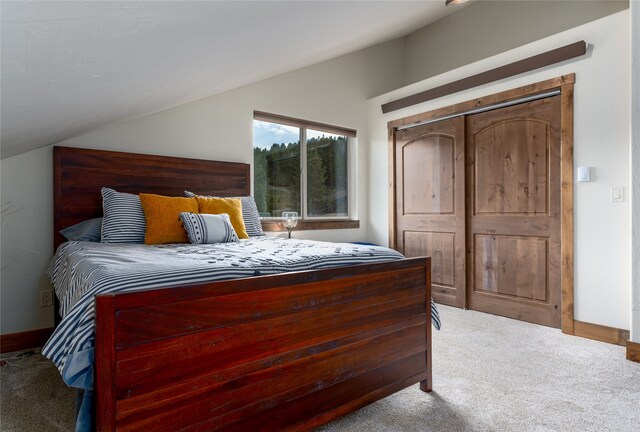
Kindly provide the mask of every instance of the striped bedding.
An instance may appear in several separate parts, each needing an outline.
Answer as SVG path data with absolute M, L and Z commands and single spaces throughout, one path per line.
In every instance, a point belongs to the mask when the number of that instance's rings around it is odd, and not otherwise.
M 55 363 L 67 384 L 74 387 L 91 389 L 93 385 L 94 295 L 101 293 L 120 292 L 151 288 L 191 285 L 215 281 L 295 271 L 318 269 L 400 259 L 403 255 L 385 247 L 278 238 L 264 236 L 233 243 L 223 243 L 203 245 L 179 244 L 162 245 L 114 244 L 79 242 L 67 242 L 60 246 L 51 263 L 48 273 L 61 304 L 60 311 L 63 319 L 43 349 L 43 354 Z M 439 330 L 440 324 L 437 310 L 432 302 L 432 322 Z

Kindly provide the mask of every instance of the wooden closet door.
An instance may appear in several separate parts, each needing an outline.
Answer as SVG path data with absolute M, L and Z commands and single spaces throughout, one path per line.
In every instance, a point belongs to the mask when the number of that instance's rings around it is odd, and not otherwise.
M 469 162 L 467 174 L 468 250 L 467 262 L 468 266 L 467 292 L 468 308 L 554 327 L 560 327 L 560 95 L 536 101 L 469 116 L 466 121 L 466 143 Z
M 465 306 L 465 249 L 464 148 L 464 119 L 454 118 L 395 132 L 395 222 L 396 249 L 408 257 L 430 256 L 432 265 L 432 296 L 436 302 L 461 307 Z

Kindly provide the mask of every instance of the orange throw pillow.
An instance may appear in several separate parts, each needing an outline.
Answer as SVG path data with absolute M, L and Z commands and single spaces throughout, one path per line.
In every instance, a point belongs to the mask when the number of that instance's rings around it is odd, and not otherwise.
M 139 195 L 145 215 L 146 225 L 145 244 L 184 243 L 189 243 L 186 232 L 181 223 L 180 218 L 180 212 L 187 212 L 198 213 L 198 203 L 195 198 L 174 197 L 170 197 L 152 194 L 139 193 Z
M 242 215 L 242 203 L 240 199 L 234 198 L 218 198 L 212 197 L 196 196 L 200 213 L 217 214 L 225 213 L 228 214 L 232 225 L 237 234 L 239 239 L 245 239 L 249 238 L 246 229 Z

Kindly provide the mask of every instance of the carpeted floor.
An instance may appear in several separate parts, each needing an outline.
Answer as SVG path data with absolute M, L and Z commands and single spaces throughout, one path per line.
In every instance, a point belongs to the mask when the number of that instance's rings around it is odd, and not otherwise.
M 627 361 L 622 347 L 564 335 L 557 330 L 475 312 L 440 306 L 444 329 L 434 333 L 434 391 L 429 394 L 422 393 L 416 385 L 369 406 L 321 428 L 317 432 L 358 431 L 376 432 L 427 431 L 535 431 L 618 432 L 638 430 L 640 423 L 640 364 Z M 54 367 L 39 355 L 18 359 L 11 353 L 9 364 L 1 368 L 0 427 L 1 431 L 73 431 L 73 391 L 65 387 Z

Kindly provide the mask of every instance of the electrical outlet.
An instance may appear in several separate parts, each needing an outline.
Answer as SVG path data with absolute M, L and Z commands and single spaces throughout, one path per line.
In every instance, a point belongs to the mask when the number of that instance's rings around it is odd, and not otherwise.
M 53 302 L 53 294 L 51 290 L 44 290 L 40 292 L 40 305 L 41 307 L 45 307 L 52 306 Z

